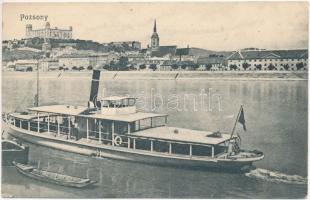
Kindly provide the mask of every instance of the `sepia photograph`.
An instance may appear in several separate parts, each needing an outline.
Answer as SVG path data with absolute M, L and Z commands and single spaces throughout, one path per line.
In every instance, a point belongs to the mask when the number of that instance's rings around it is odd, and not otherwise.
M 104 198 L 235 199 L 306 199 L 308 195 L 308 70 L 309 1 L 241 1 L 227 2 L 221 1 L 175 2 L 171 1 L 135 2 L 6 2 L 2 3 L 1 121 L 1 198 Z

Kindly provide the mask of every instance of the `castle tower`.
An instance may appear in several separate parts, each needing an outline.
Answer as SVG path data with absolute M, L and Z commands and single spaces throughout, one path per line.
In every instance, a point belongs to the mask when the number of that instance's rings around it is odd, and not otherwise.
M 152 49 L 160 47 L 159 46 L 159 37 L 157 33 L 156 20 L 154 22 L 153 33 L 151 37 L 151 47 Z

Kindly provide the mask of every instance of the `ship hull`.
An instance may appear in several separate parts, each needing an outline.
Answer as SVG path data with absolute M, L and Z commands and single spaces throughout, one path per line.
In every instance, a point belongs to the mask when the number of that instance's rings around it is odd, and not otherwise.
M 264 157 L 252 159 L 251 158 L 239 160 L 235 159 L 204 158 L 200 158 L 177 155 L 171 155 L 167 153 L 149 152 L 151 151 L 129 149 L 122 147 L 94 144 L 70 140 L 65 140 L 52 136 L 40 135 L 40 133 L 36 133 L 10 126 L 8 133 L 12 136 L 27 142 L 51 148 L 93 157 L 98 158 L 104 158 L 149 164 L 153 165 L 170 166 L 186 168 L 202 169 L 206 168 L 207 169 L 219 171 L 229 171 L 233 172 L 246 171 L 251 167 L 253 162 L 260 160 Z

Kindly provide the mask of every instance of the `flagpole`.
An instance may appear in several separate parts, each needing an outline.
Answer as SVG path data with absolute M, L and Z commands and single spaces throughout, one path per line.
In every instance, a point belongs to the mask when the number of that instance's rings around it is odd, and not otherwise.
M 235 131 L 236 126 L 240 116 L 240 114 L 242 110 L 243 106 L 241 104 L 236 120 L 234 126 L 232 130 L 232 132 L 230 138 L 231 139 L 232 138 Z

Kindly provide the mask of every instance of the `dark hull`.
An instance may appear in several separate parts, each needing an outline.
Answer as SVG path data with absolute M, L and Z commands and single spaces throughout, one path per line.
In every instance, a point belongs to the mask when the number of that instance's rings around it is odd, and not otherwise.
M 91 144 L 85 144 L 79 143 L 75 141 L 63 140 L 55 138 L 46 136 L 40 136 L 40 134 L 34 134 L 24 133 L 18 130 L 13 130 L 16 128 L 10 128 L 9 132 L 12 136 L 25 141 L 36 144 L 56 149 L 80 154 L 94 157 L 99 158 L 106 158 L 127 161 L 143 163 L 155 165 L 168 166 L 180 167 L 185 168 L 194 168 L 203 169 L 205 168 L 220 171 L 242 171 L 247 168 L 251 166 L 254 161 L 260 160 L 248 159 L 238 160 L 213 158 L 190 158 L 187 156 L 182 156 L 172 155 L 161 153 L 152 153 L 148 151 L 138 150 L 129 149 L 120 147 L 102 146 Z
M 13 161 L 20 162 L 18 163 L 26 164 L 28 163 L 28 159 L 29 147 L 25 147 L 25 149 L 18 149 L 20 150 L 14 149 L 2 149 L 2 166 L 11 166 L 13 165 Z

